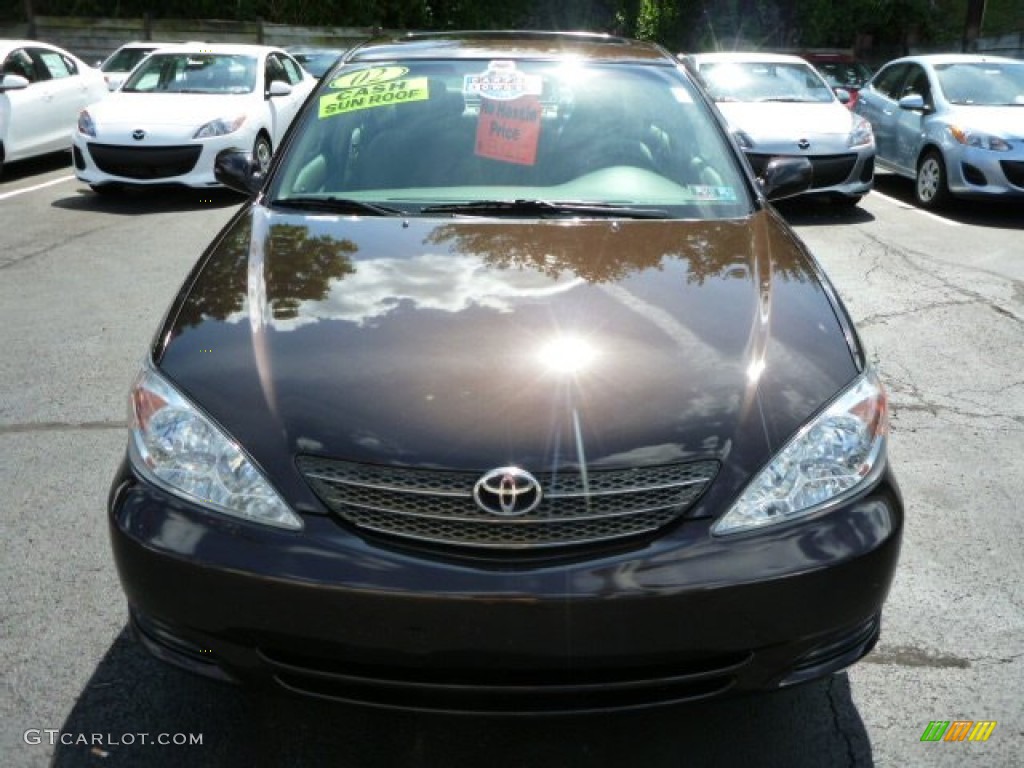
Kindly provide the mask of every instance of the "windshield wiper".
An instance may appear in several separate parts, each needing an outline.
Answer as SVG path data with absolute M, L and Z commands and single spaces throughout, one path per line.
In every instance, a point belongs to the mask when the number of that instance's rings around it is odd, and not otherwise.
M 304 197 L 277 198 L 271 201 L 269 205 L 312 211 L 359 214 L 378 216 L 400 216 L 407 215 L 407 211 L 348 198 L 302 196 Z
M 447 213 L 475 215 L 504 215 L 543 216 L 576 215 L 602 217 L 615 217 L 645 219 L 657 219 L 668 218 L 667 210 L 651 208 L 640 208 L 609 204 L 567 201 L 563 202 L 532 199 L 520 199 L 515 201 L 489 200 L 433 205 L 422 208 L 420 213 Z

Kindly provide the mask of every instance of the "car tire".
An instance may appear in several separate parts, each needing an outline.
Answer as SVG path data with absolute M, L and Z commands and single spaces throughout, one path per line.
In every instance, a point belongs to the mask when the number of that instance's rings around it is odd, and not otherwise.
M 916 202 L 923 208 L 939 208 L 948 202 L 950 195 L 948 188 L 946 171 L 942 156 L 936 150 L 929 150 L 922 157 L 918 164 L 914 190 Z
M 90 187 L 96 194 L 104 196 L 110 196 L 118 194 L 123 190 L 118 184 L 98 184 L 96 185 L 89 185 Z
M 264 176 L 269 168 L 272 156 L 272 150 L 271 143 L 266 134 L 261 132 L 256 138 L 253 147 L 252 154 L 255 170 Z

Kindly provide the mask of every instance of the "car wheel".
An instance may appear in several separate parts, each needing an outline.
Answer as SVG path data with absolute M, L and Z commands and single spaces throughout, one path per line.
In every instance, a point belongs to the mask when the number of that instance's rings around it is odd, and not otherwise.
M 931 208 L 941 207 L 948 201 L 949 195 L 945 167 L 941 155 L 932 149 L 924 155 L 918 165 L 915 186 L 915 198 L 922 207 Z
M 265 175 L 269 168 L 272 156 L 272 150 L 269 138 L 261 132 L 256 138 L 253 149 L 252 154 L 255 165 L 255 170 L 261 174 Z

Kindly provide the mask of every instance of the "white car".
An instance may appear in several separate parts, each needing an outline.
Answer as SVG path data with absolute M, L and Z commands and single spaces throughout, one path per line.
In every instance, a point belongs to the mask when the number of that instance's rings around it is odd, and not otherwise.
M 137 66 L 119 90 L 81 114 L 73 137 L 75 176 L 101 194 L 128 185 L 182 185 L 199 188 L 220 186 L 214 177 L 215 155 L 226 149 L 249 150 L 263 171 L 306 97 L 317 82 L 284 50 L 266 46 L 201 43 L 154 51 Z
M 107 95 L 107 88 L 101 73 L 67 51 L 52 45 L 30 40 L 0 40 L 0 169 L 5 163 L 68 149 L 80 110 Z
M 797 56 L 756 52 L 723 52 L 690 55 L 685 63 L 697 73 L 728 123 L 755 172 L 759 176 L 773 157 L 806 157 L 813 167 L 813 187 L 807 194 L 828 196 L 840 204 L 854 206 L 873 187 L 875 143 L 871 125 L 863 118 L 851 112 L 839 98 L 849 101 L 849 95 L 841 90 L 838 97 L 828 82 L 805 60 Z
M 109 89 L 113 91 L 122 85 L 136 65 L 150 53 L 161 48 L 170 48 L 177 47 L 177 43 L 169 43 L 153 41 L 134 41 L 121 46 L 100 63 L 99 68 L 103 73 Z

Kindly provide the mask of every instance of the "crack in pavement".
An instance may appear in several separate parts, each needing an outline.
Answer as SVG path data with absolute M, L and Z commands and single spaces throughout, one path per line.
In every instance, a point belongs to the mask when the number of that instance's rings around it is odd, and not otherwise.
M 7 424 L 0 424 L 0 435 L 40 432 L 121 429 L 126 429 L 130 426 L 127 420 L 113 421 L 67 422 L 38 422 Z
M 1016 322 L 1024 324 L 1024 318 L 1012 310 L 998 304 L 982 293 L 958 284 L 937 273 L 938 265 L 930 269 L 929 265 L 934 263 L 931 255 L 887 243 L 877 236 L 865 231 L 864 236 L 881 249 L 883 255 L 899 260 L 910 270 L 925 276 L 936 283 L 930 288 L 943 288 L 956 295 L 965 297 L 966 301 L 957 302 L 950 300 L 946 305 L 978 303 L 986 305 L 995 312 Z M 966 265 L 941 262 L 942 266 L 949 268 L 959 268 L 967 271 L 980 273 L 1005 282 L 1013 288 L 1013 301 L 1024 294 L 1024 284 L 1017 280 L 995 273 Z M 918 309 L 894 313 L 893 316 L 911 314 L 944 305 L 943 304 L 930 304 Z M 864 274 L 866 280 L 878 266 L 877 257 Z M 858 322 L 858 325 L 872 320 L 866 319 Z
M 836 684 L 837 677 L 834 674 L 829 680 L 826 691 L 826 696 L 828 700 L 835 730 L 841 737 L 845 745 L 848 760 L 848 764 L 851 768 L 857 764 L 857 762 L 852 740 L 843 727 L 834 692 L 834 688 Z
M 92 229 L 82 231 L 77 233 L 68 239 L 49 244 L 27 254 L 11 260 L 0 263 L 0 271 L 17 265 L 22 264 L 40 255 L 51 252 L 97 232 L 105 230 L 107 227 L 100 226 Z
M 971 666 L 971 659 L 945 654 L 933 654 L 912 646 L 893 646 L 888 648 L 876 649 L 862 660 L 862 663 L 908 667 L 926 667 L 940 669 L 965 669 Z

